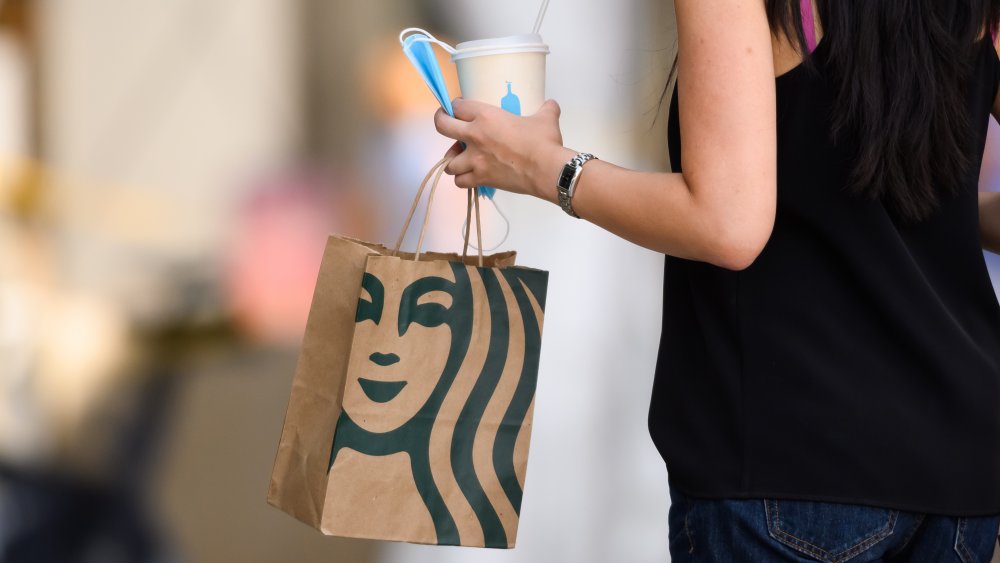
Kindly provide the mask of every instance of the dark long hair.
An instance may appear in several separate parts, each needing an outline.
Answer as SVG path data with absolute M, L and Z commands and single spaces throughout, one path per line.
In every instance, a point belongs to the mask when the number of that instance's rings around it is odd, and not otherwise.
M 984 33 L 987 37 L 1000 16 L 1000 0 L 817 0 L 818 17 L 822 25 L 828 73 L 826 77 L 836 92 L 832 116 L 832 141 L 837 142 L 847 136 L 857 141 L 858 150 L 848 182 L 848 191 L 874 200 L 882 199 L 904 220 L 919 221 L 931 214 L 941 201 L 942 189 L 948 194 L 956 193 L 961 179 L 974 172 L 972 125 L 966 107 L 966 91 L 976 53 Z M 806 46 L 798 0 L 764 0 L 772 33 L 785 35 L 793 45 Z M 816 72 L 816 66 L 807 49 L 800 47 L 807 72 Z M 675 56 L 661 102 L 668 94 L 677 71 L 677 60 Z

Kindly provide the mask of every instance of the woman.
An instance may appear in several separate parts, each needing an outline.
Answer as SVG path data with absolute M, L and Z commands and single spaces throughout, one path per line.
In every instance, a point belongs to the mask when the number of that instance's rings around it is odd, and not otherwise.
M 673 173 L 638 173 L 596 159 L 563 167 L 578 152 L 562 146 L 558 106 L 550 100 L 533 116 L 517 117 L 480 103 L 458 101 L 455 120 L 440 112 L 434 117 L 439 132 L 466 143 L 446 169 L 462 188 L 487 185 L 548 200 L 628 240 L 666 255 L 662 336 L 649 415 L 650 432 L 667 465 L 671 496 L 669 540 L 673 561 L 990 561 L 1000 523 L 1000 312 L 981 250 L 1000 251 L 1000 199 L 976 190 L 990 112 L 1000 115 L 1000 62 L 990 33 L 1000 16 L 998 0 L 675 0 L 679 53 L 669 127 Z M 555 187 L 579 173 L 571 199 Z

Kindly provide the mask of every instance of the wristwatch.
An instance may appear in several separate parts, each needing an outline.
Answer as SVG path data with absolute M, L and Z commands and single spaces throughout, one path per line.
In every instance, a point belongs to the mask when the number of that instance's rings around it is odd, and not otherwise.
M 559 203 L 563 210 L 568 214 L 575 218 L 580 218 L 575 212 L 572 207 L 572 198 L 584 165 L 588 161 L 597 158 L 590 153 L 579 153 L 566 163 L 559 178 L 557 185 L 557 191 Z

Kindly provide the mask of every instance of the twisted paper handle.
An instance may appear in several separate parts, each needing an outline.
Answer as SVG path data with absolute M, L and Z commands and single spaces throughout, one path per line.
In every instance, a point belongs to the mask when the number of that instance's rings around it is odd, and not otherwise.
M 427 207 L 419 235 L 414 260 L 419 261 L 425 233 L 429 221 L 434 195 L 444 170 L 454 157 L 445 157 L 438 161 L 430 170 L 424 178 L 416 194 L 405 222 L 391 255 L 395 257 L 398 253 L 424 190 L 429 181 L 433 178 L 428 199 Z M 483 268 L 482 240 L 478 197 L 473 196 L 475 188 L 468 189 L 467 221 L 471 220 L 472 209 L 475 208 L 476 225 L 478 246 L 478 266 Z M 463 259 L 467 258 L 470 232 L 466 230 L 464 238 Z

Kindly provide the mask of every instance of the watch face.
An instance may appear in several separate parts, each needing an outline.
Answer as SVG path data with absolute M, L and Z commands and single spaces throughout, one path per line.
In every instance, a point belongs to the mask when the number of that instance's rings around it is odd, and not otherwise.
M 562 189 L 568 189 L 569 184 L 573 177 L 575 173 L 575 168 L 568 165 L 564 167 L 564 168 L 560 176 L 559 183 L 559 187 Z

